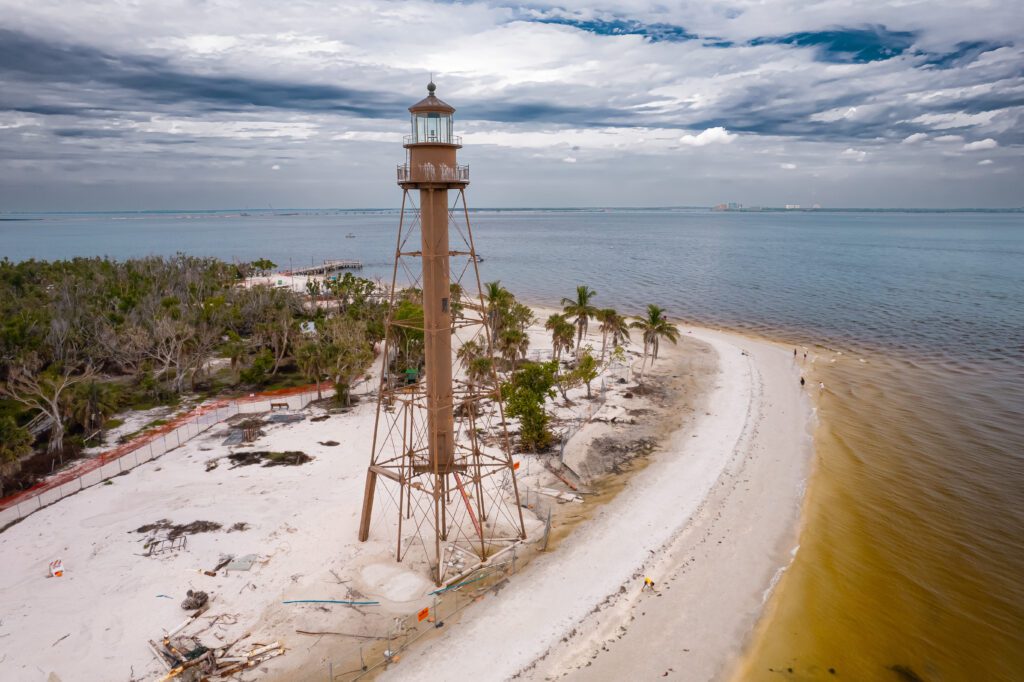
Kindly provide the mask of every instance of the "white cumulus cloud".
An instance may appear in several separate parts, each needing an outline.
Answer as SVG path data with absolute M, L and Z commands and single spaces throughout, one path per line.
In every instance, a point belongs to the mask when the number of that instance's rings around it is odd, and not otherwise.
M 992 165 L 993 161 L 990 159 L 985 159 L 980 161 L 979 161 L 977 165 L 981 166 Z
M 730 143 L 735 139 L 736 135 L 728 132 L 724 127 L 714 127 L 706 129 L 697 135 L 686 134 L 679 138 L 679 143 L 689 146 L 703 146 L 716 143 Z
M 910 135 L 903 139 L 902 144 L 914 144 L 926 140 L 928 137 L 928 135 L 924 133 L 915 133 Z
M 867 152 L 861 150 L 857 150 L 853 148 L 846 148 L 840 155 L 840 157 L 853 159 L 859 162 L 863 162 L 867 156 Z
M 995 139 L 989 138 L 965 144 L 963 147 L 964 151 L 986 150 L 996 148 L 998 144 Z
M 781 163 L 780 168 L 784 170 L 793 170 L 797 168 L 796 164 L 790 163 Z

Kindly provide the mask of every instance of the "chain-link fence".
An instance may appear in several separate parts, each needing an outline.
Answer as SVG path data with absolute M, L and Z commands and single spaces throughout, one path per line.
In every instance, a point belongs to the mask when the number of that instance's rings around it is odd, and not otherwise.
M 130 442 L 76 463 L 65 471 L 49 478 L 30 489 L 0 501 L 0 530 L 38 510 L 77 492 L 128 471 L 182 445 L 214 425 L 236 414 L 269 412 L 276 408 L 301 409 L 317 398 L 319 392 L 309 386 L 265 394 L 256 394 L 240 399 L 220 401 L 198 407 L 162 426 L 148 431 Z M 332 389 L 321 391 L 324 397 L 334 394 Z

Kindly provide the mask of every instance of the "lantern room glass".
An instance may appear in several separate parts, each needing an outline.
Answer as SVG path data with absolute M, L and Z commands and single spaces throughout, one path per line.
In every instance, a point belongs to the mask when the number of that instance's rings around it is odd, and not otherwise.
M 431 143 L 452 144 L 453 138 L 453 128 L 451 115 L 437 112 L 416 113 L 413 117 L 413 143 Z

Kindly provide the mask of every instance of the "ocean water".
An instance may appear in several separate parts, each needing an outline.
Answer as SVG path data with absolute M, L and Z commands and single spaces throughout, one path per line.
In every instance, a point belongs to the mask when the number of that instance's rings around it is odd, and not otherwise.
M 482 211 L 471 214 L 483 280 L 498 280 L 524 300 L 553 305 L 583 283 L 597 290 L 596 303 L 634 314 L 651 302 L 665 307 L 673 317 L 756 333 L 808 348 L 804 374 L 828 387 L 820 396 L 816 459 L 805 507 L 798 554 L 773 594 L 735 679 L 970 680 L 1024 680 L 1024 213 L 964 213 L 814 212 L 717 213 L 701 210 L 618 210 L 614 211 Z M 0 222 L 0 257 L 53 259 L 84 255 L 134 256 L 180 252 L 242 260 L 266 257 L 287 268 L 331 258 L 356 258 L 364 261 L 363 275 L 390 278 L 398 215 L 394 212 L 250 212 L 34 215 L 38 220 Z

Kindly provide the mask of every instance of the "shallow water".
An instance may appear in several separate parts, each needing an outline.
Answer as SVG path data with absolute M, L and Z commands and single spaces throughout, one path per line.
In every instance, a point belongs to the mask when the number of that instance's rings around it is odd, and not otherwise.
M 476 212 L 472 217 L 484 280 L 499 279 L 522 299 L 554 305 L 582 282 L 598 290 L 597 304 L 637 313 L 647 302 L 662 305 L 674 316 L 751 331 L 810 346 L 805 372 L 813 388 L 823 380 L 815 471 L 806 502 L 798 555 L 775 591 L 738 679 L 831 679 L 829 667 L 843 680 L 899 680 L 911 671 L 925 680 L 1008 680 L 1024 678 L 1024 375 L 1024 213 L 715 213 L 704 211 Z M 183 252 L 244 260 L 268 257 L 285 267 L 333 258 L 361 258 L 366 276 L 389 276 L 398 215 L 327 212 L 257 213 L 68 215 L 29 222 L 0 222 L 0 255 L 15 259 L 107 254 L 116 257 Z

